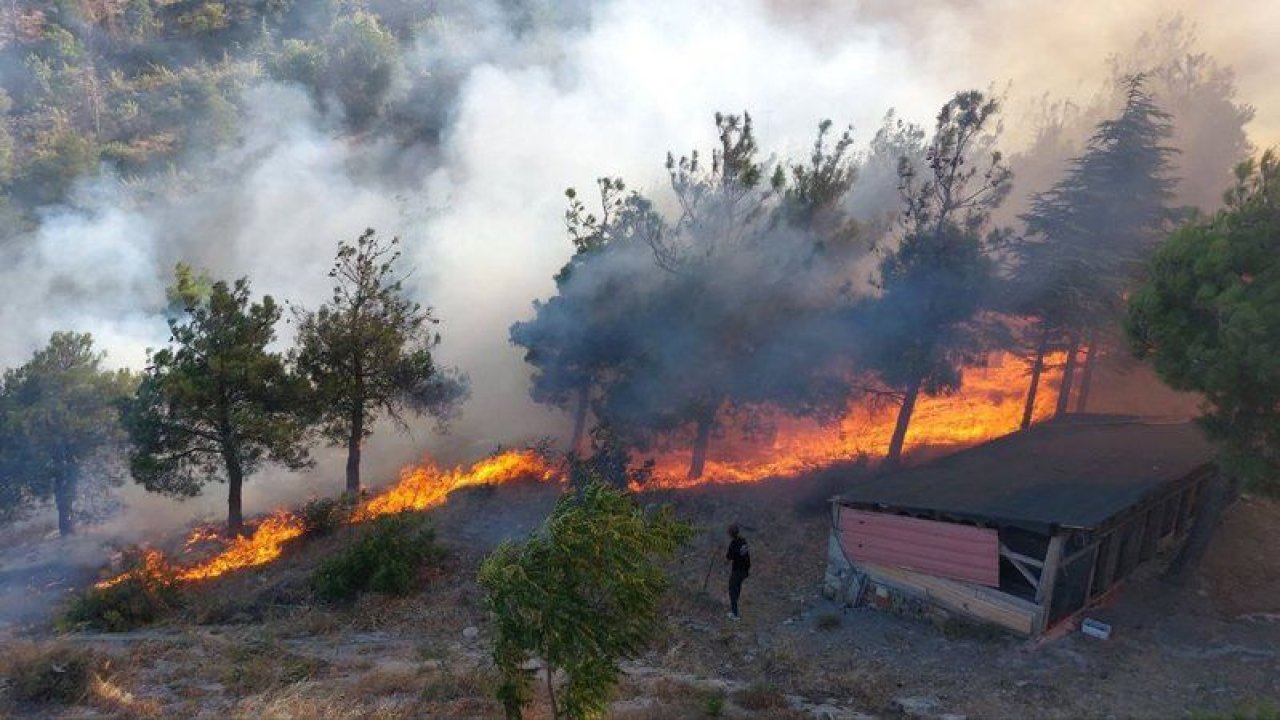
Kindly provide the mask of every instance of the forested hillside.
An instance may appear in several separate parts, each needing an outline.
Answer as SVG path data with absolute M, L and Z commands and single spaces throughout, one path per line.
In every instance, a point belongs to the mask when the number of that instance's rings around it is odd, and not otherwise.
M 407 144 L 436 138 L 443 127 L 450 94 L 457 78 L 446 61 L 435 72 L 411 71 L 404 60 L 419 48 L 464 47 L 483 22 L 500 22 L 517 34 L 560 18 L 552 3 L 514 1 L 493 14 L 469 5 L 406 0 L 232 0 L 224 3 L 201 0 L 7 0 L 0 9 L 0 188 L 5 216 L 0 231 L 9 237 L 32 225 L 36 208 L 64 200 L 76 179 L 108 168 L 127 178 L 172 171 L 193 154 L 210 153 L 237 139 L 245 91 L 264 79 L 299 85 L 341 132 L 388 134 Z

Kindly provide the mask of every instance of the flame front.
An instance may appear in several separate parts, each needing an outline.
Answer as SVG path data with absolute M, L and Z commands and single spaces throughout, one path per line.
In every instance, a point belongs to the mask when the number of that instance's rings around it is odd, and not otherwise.
M 689 480 L 683 475 L 689 463 L 690 450 L 676 450 L 657 456 L 653 484 L 676 489 L 708 482 L 737 483 L 791 476 L 861 456 L 873 459 L 884 457 L 895 424 L 897 404 L 852 403 L 842 419 L 828 426 L 780 414 L 769 419 L 770 435 L 766 440 L 731 426 L 712 446 L 703 479 Z M 919 398 L 905 444 L 906 451 L 927 447 L 955 447 L 975 444 L 1016 430 L 1022 418 L 1026 388 L 1026 366 L 1020 359 L 1007 354 L 994 354 L 987 366 L 965 368 L 962 389 L 949 396 Z M 404 511 L 423 511 L 445 503 L 450 492 L 466 487 L 501 484 L 527 477 L 546 482 L 559 478 L 559 471 L 534 450 L 510 450 L 482 460 L 467 468 L 442 469 L 429 460 L 418 466 L 403 469 L 397 483 L 360 504 L 351 517 L 357 523 Z M 187 540 L 187 550 L 204 543 L 226 543 L 222 550 L 206 561 L 175 571 L 180 581 L 198 581 L 269 563 L 280 557 L 287 543 L 303 535 L 303 523 L 297 515 L 282 510 L 262 520 L 250 535 L 225 541 L 208 528 L 194 530 Z M 1063 353 L 1048 357 L 1032 418 L 1040 420 L 1052 413 Z M 159 551 L 148 550 L 143 564 L 157 567 L 168 562 Z M 111 587 L 130 575 L 125 573 L 100 583 L 95 587 Z
M 354 519 L 357 523 L 377 516 L 407 511 L 422 511 L 444 503 L 449 493 L 464 487 L 501 484 L 522 478 L 534 478 L 548 482 L 558 475 L 541 455 L 531 450 L 505 452 L 480 461 L 465 471 L 460 467 L 445 471 L 429 462 L 422 465 L 403 469 L 397 483 L 380 494 L 368 500 L 356 511 Z
M 301 519 L 288 511 L 279 511 L 261 521 L 250 535 L 233 538 L 221 552 L 204 562 L 179 572 L 178 579 L 185 581 L 202 580 L 219 576 L 227 572 L 262 565 L 273 561 L 282 555 L 284 544 L 302 535 L 303 529 Z
M 482 460 L 467 469 L 459 467 L 444 471 L 428 459 L 422 465 L 403 469 L 397 483 L 362 503 L 353 514 L 352 522 L 363 522 L 379 516 L 406 511 L 423 511 L 443 504 L 450 493 L 462 487 L 500 484 L 523 478 L 551 481 L 557 477 L 557 472 L 542 456 L 531 450 L 511 450 Z M 207 561 L 176 571 L 176 579 L 189 582 L 215 578 L 229 572 L 267 564 L 280 557 L 287 543 L 301 536 L 304 530 L 301 518 L 289 511 L 279 511 L 262 520 L 249 535 L 226 540 L 210 528 L 197 528 L 186 538 L 185 549 L 189 551 L 199 545 L 209 543 L 226 543 L 221 550 Z M 150 569 L 166 567 L 169 562 L 161 551 L 146 550 L 143 563 Z M 98 589 L 109 588 L 130 577 L 132 570 L 95 584 Z
M 656 457 L 653 483 L 670 488 L 688 487 L 707 482 L 736 483 L 753 482 L 772 477 L 788 477 L 861 456 L 874 460 L 884 458 L 895 426 L 898 404 L 859 402 L 854 402 L 838 422 L 824 426 L 815 421 L 778 414 L 766 419 L 771 430 L 765 439 L 731 426 L 712 442 L 703 477 L 691 480 L 685 476 L 692 452 L 687 448 L 674 449 Z M 950 395 L 918 398 L 904 446 L 905 452 L 926 447 L 961 447 L 975 444 L 1018 430 L 1023 413 L 1027 386 L 1027 365 L 1016 356 L 995 352 L 985 366 L 965 368 L 961 390 Z M 1052 413 L 1065 353 L 1049 354 L 1033 411 L 1033 420 L 1042 420 Z

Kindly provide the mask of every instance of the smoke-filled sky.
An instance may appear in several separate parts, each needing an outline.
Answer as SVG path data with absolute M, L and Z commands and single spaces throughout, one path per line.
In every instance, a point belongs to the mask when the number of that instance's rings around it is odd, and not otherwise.
M 163 343 L 168 333 L 158 314 L 171 267 L 182 259 L 222 276 L 249 275 L 256 290 L 304 305 L 325 299 L 327 269 L 338 239 L 352 239 L 366 226 L 404 237 L 407 257 L 416 267 L 412 290 L 443 317 L 442 361 L 460 366 L 472 379 L 472 397 L 449 439 L 439 439 L 425 423 L 408 444 L 383 434 L 375 440 L 373 478 L 427 448 L 458 458 L 564 428 L 561 414 L 536 407 L 527 398 L 528 371 L 507 341 L 507 327 L 530 313 L 529 302 L 552 292 L 551 276 L 572 252 L 562 227 L 565 186 L 590 187 L 599 175 L 622 175 L 634 186 L 656 189 L 664 180 L 664 153 L 711 146 L 714 111 L 752 111 L 765 153 L 803 153 L 823 117 L 854 126 L 860 143 L 868 141 L 888 108 L 927 126 L 935 109 L 958 89 L 1008 86 L 1010 139 L 1028 136 L 1018 118 L 1042 94 L 1088 102 L 1105 84 L 1108 56 L 1129 51 L 1143 31 L 1178 12 L 1194 25 L 1202 48 L 1236 71 L 1241 99 L 1258 107 L 1249 132 L 1260 148 L 1280 141 L 1280 47 L 1262 29 L 1280 26 L 1280 4 L 1265 0 L 1213 4 L 1183 0 L 1049 2 L 1045 0 L 922 0 L 918 2 L 809 0 L 683 2 L 676 0 L 606 0 L 587 7 L 579 21 L 517 37 L 496 27 L 458 42 L 417 48 L 405 58 L 410 72 L 434 72 L 445 64 L 462 79 L 452 106 L 431 111 L 449 119 L 440 145 L 407 152 L 368 138 L 348 138 L 296 89 L 266 84 L 252 92 L 246 140 L 238 147 L 187 168 L 199 180 L 190 192 L 154 195 L 111 176 L 84 183 L 72 207 L 48 208 L 36 236 L 0 250 L 0 365 L 18 364 L 56 328 L 93 331 L 115 364 L 141 366 L 145 348 Z M 466 13 L 499 17 L 497 9 L 474 4 Z M 392 153 L 399 154 L 394 175 L 382 171 Z M 1042 189 L 1014 185 L 1016 195 Z

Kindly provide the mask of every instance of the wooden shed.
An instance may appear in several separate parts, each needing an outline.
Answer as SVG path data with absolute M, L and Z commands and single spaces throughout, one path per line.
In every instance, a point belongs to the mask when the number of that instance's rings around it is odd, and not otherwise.
M 1213 471 L 1211 448 L 1194 424 L 1144 422 L 1131 418 L 1087 416 L 1040 425 L 928 463 L 869 478 L 833 499 L 826 595 L 853 605 L 864 603 L 887 605 L 910 602 L 1033 636 L 1081 611 L 1149 559 L 1183 542 L 1195 516 L 1198 495 Z

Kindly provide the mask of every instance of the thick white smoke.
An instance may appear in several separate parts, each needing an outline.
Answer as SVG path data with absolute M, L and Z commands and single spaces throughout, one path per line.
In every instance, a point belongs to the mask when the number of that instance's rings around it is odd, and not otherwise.
M 20 363 L 57 328 L 92 331 L 115 364 L 141 367 L 146 347 L 162 344 L 168 335 L 160 313 L 172 265 L 182 259 L 222 277 L 249 275 L 256 291 L 307 305 L 325 298 L 334 245 L 368 227 L 404 237 L 413 293 L 443 318 L 441 360 L 470 374 L 473 395 L 450 437 L 440 438 L 423 422 L 408 443 L 384 429 L 370 447 L 370 478 L 388 478 L 395 467 L 430 449 L 451 461 L 534 436 L 561 433 L 566 422 L 558 413 L 534 406 L 527 398 L 528 371 L 507 341 L 507 327 L 529 314 L 529 302 L 552 291 L 551 277 L 571 253 L 561 223 L 566 185 L 589 189 L 599 175 L 622 175 L 631 185 L 653 190 L 664 182 L 663 155 L 711 145 L 713 112 L 751 110 L 766 153 L 803 154 L 822 118 L 855 125 L 859 141 L 868 141 L 888 108 L 925 125 L 954 90 L 1012 83 L 1013 108 L 1042 93 L 1079 97 L 1096 91 L 1105 76 L 1107 55 L 1125 49 L 1170 6 L 1166 3 L 953 1 L 840 3 L 749 0 L 697 3 L 674 0 L 607 0 L 591 7 L 585 20 L 559 31 L 520 35 L 498 30 L 442 37 L 405 54 L 407 72 L 456 75 L 459 91 L 434 100 L 451 105 L 430 110 L 447 122 L 440 146 L 406 147 L 345 136 L 297 90 L 267 83 L 252 91 L 242 142 L 141 187 L 109 176 L 85 182 L 67 207 L 48 208 L 37 231 L 0 252 L 0 366 Z M 1262 80 L 1278 66 L 1276 48 L 1229 41 L 1222 28 L 1257 29 L 1277 20 L 1273 3 L 1248 0 L 1223 19 L 1189 0 L 1174 3 L 1199 23 L 1208 48 L 1224 63 L 1238 65 L 1243 95 L 1259 104 L 1257 141 L 1263 145 L 1280 137 L 1280 107 Z M 248 485 L 248 510 L 258 511 L 300 488 L 326 493 L 338 487 L 338 465 L 326 453 L 310 488 L 292 479 L 258 477 Z M 476 6 L 472 17 L 501 16 L 498 9 Z M 216 491 L 204 509 L 221 507 Z

